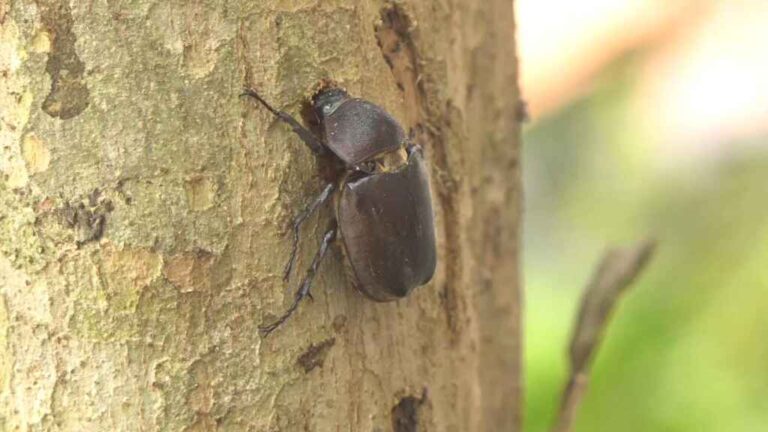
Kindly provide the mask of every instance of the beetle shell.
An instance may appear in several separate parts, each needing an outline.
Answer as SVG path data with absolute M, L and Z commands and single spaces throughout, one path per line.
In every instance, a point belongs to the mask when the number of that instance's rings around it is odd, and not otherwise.
M 397 171 L 374 174 L 346 181 L 342 188 L 337 210 L 337 217 L 346 256 L 357 289 L 376 301 L 390 301 L 404 297 L 414 288 L 428 282 L 434 274 L 436 259 L 434 220 L 427 173 L 420 153 L 416 151 L 409 154 L 408 163 L 401 166 Z
M 371 159 L 383 153 L 399 149 L 405 141 L 405 133 L 396 120 L 380 107 L 362 99 L 351 98 L 346 100 L 323 119 L 327 147 L 348 165 L 352 166 Z

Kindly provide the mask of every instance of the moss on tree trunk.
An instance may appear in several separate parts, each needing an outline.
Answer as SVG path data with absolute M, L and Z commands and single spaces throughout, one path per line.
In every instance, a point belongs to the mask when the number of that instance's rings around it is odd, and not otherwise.
M 520 293 L 518 258 L 520 212 L 518 99 L 512 3 L 507 0 L 402 1 L 397 6 L 381 1 L 114 1 L 16 0 L 0 6 L 0 430 L 300 430 L 409 431 L 519 430 L 520 402 Z M 320 186 L 315 159 L 285 126 L 236 96 L 245 85 L 257 88 L 277 106 L 296 115 L 320 80 L 333 79 L 353 94 L 376 102 L 402 121 L 424 148 L 432 174 L 440 260 L 434 280 L 399 302 L 379 304 L 365 299 L 345 281 L 339 252 L 323 263 L 311 303 L 306 301 L 287 325 L 263 340 L 256 327 L 283 310 L 298 282 L 282 283 L 281 270 L 289 250 L 289 220 Z M 304 230 L 298 269 L 307 266 L 330 214 L 315 217 Z

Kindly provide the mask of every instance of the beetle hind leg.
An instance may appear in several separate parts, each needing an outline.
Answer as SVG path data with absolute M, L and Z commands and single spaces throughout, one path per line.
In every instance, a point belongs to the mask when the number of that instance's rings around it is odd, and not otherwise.
M 310 216 L 333 195 L 336 187 L 335 183 L 329 183 L 324 188 L 320 194 L 302 211 L 294 218 L 292 225 L 293 234 L 292 247 L 290 257 L 284 268 L 283 278 L 284 282 L 288 280 L 294 265 L 297 256 L 300 237 L 300 229 L 305 220 Z
M 324 235 L 319 249 L 315 255 L 309 269 L 299 288 L 295 294 L 293 302 L 287 310 L 278 319 L 271 323 L 259 327 L 260 333 L 265 337 L 284 323 L 295 311 L 302 300 L 306 297 L 311 297 L 310 293 L 311 285 L 316 274 L 320 264 L 325 256 L 332 242 L 335 240 L 337 229 L 335 223 Z

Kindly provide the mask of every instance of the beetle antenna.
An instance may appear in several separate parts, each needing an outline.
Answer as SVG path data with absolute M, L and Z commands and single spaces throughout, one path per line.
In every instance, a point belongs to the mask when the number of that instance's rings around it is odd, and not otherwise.
M 268 110 L 273 114 L 280 117 L 280 112 L 274 108 L 268 103 L 254 90 L 249 88 L 245 88 L 243 92 L 240 95 L 240 97 L 251 97 L 255 99 L 259 102 Z

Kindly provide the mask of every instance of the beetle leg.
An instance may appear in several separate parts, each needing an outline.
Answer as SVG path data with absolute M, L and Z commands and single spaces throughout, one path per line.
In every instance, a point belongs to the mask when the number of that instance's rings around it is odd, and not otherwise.
M 406 147 L 407 154 L 410 156 L 413 152 L 417 152 L 421 154 L 423 151 L 422 152 L 422 147 L 418 144 L 411 143 L 409 142 Z
M 313 133 L 303 126 L 293 117 L 289 114 L 283 111 L 278 111 L 269 104 L 254 90 L 246 88 L 240 96 L 242 97 L 247 96 L 255 99 L 268 110 L 282 121 L 288 124 L 292 129 L 310 149 L 313 152 L 318 155 L 321 155 L 325 153 L 325 148 L 320 139 L 316 137 Z
M 295 311 L 303 298 L 309 296 L 311 285 L 319 267 L 330 245 L 335 238 L 337 229 L 335 224 L 325 233 L 320 246 L 305 277 L 295 295 L 293 302 L 283 315 L 271 324 L 264 325 L 259 327 L 260 333 L 265 337 L 285 322 Z
M 290 275 L 296 259 L 300 237 L 300 229 L 305 220 L 310 216 L 322 205 L 330 198 L 335 190 L 336 185 L 333 183 L 329 183 L 317 197 L 301 212 L 294 218 L 292 227 L 293 231 L 293 235 L 292 250 L 289 259 L 284 268 L 283 280 L 287 281 Z

